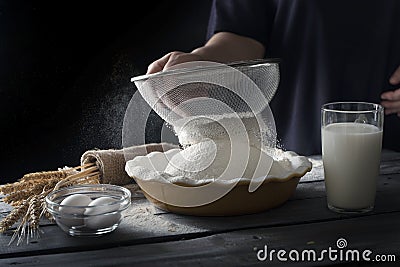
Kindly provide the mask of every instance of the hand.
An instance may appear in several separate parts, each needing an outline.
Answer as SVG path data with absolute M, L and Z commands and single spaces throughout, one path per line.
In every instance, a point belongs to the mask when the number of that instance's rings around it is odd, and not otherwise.
M 192 84 L 186 84 L 184 88 L 186 94 L 183 94 L 179 91 L 182 90 L 181 86 L 176 87 L 161 96 L 158 91 L 154 90 L 157 96 L 155 96 L 158 100 L 155 107 L 153 107 L 155 110 L 168 108 L 170 110 L 183 117 L 189 116 L 188 110 L 186 110 L 184 106 L 179 106 L 184 102 L 191 99 L 202 97 L 207 97 L 208 93 L 206 89 L 201 87 L 197 82 Z M 186 53 L 178 51 L 174 51 L 176 52 L 171 52 L 159 59 L 150 64 L 146 74 L 156 73 L 157 72 L 166 70 L 175 66 L 182 63 L 196 61 L 204 61 L 203 57 L 194 53 Z M 180 95 L 180 98 L 175 96 Z
M 195 61 L 200 61 L 204 60 L 202 56 L 192 53 L 186 53 L 178 51 L 174 51 L 176 52 L 171 52 L 167 54 L 161 58 L 155 61 L 149 65 L 148 69 L 146 74 L 149 74 L 165 70 L 175 65 L 186 62 Z
M 169 53 L 149 65 L 147 72 L 149 74 L 165 70 L 175 65 L 186 62 L 195 61 L 203 61 L 205 60 L 215 62 L 225 63 L 244 60 L 264 58 L 265 52 L 265 48 L 263 44 L 251 38 L 227 32 L 218 32 L 211 37 L 204 46 L 195 49 L 190 53 L 186 53 L 178 51 Z
M 396 113 L 400 118 L 400 88 L 397 89 L 393 91 L 388 91 L 381 94 L 381 97 L 383 101 L 381 103 L 382 105 L 385 109 L 385 114 L 387 115 Z M 389 81 L 391 85 L 400 85 L 400 65 L 392 75 Z

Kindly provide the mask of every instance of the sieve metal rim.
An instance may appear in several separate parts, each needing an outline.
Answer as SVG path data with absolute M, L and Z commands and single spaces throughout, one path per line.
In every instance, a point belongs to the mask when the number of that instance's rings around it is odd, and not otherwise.
M 256 67 L 263 64 L 269 64 L 274 65 L 280 63 L 280 58 L 266 58 L 264 59 L 258 59 L 239 61 L 235 61 L 230 63 L 224 64 L 218 66 L 212 65 L 214 66 L 204 66 L 188 68 L 183 68 L 168 70 L 163 71 L 155 73 L 143 75 L 133 77 L 130 81 L 133 82 L 143 81 L 152 78 L 157 78 L 172 75 L 183 74 L 194 73 L 209 70 L 216 70 L 221 69 L 227 66 L 235 68 L 246 67 Z

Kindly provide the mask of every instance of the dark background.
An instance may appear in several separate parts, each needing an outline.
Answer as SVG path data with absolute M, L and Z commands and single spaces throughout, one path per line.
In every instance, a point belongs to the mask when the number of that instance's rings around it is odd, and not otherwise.
M 121 147 L 121 136 L 123 117 L 127 106 L 136 88 L 130 81 L 131 77 L 145 73 L 148 65 L 156 59 L 173 50 L 189 51 L 205 42 L 211 0 L 203 1 L 141 1 L 140 5 L 135 1 L 26 1 L 0 0 L 0 150 L 0 183 L 14 181 L 26 173 L 35 171 L 52 170 L 65 166 L 77 166 L 82 153 L 90 149 L 97 148 L 104 149 Z M 159 135 L 149 136 L 147 142 L 159 141 Z

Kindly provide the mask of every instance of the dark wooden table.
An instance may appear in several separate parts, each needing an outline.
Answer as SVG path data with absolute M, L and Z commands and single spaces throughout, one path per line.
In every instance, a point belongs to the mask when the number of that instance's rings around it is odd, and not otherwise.
M 340 264 L 354 266 L 366 264 L 351 260 L 352 254 L 361 256 L 366 249 L 372 251 L 367 255 L 372 261 L 367 265 L 376 265 L 379 259 L 388 261 L 378 266 L 400 266 L 400 153 L 383 151 L 380 174 L 375 208 L 373 212 L 361 215 L 344 215 L 335 213 L 327 209 L 321 157 L 312 157 L 313 170 L 302 179 L 291 199 L 282 206 L 259 214 L 227 217 L 205 217 L 183 216 L 162 211 L 155 208 L 144 198 L 137 196 L 133 199 L 131 207 L 127 210 L 120 226 L 112 233 L 99 237 L 70 237 L 53 224 L 44 221 L 40 239 L 19 245 L 7 245 L 10 239 L 10 234 L 0 235 L 0 266 L 219 266 L 264 265 L 327 265 Z M 3 203 L 0 207 L 1 216 L 5 216 L 10 208 Z M 286 262 L 280 261 L 277 254 L 279 250 L 283 251 L 280 258 L 287 258 Z M 321 261 L 313 261 L 313 255 L 311 251 L 315 251 L 317 259 L 323 257 Z M 290 256 L 295 259 L 297 250 L 300 261 L 291 261 Z M 263 261 L 258 260 L 257 253 L 261 259 L 266 255 L 270 257 Z M 329 248 L 338 252 L 331 251 L 332 258 L 328 256 Z M 330 260 L 335 256 L 339 257 L 334 261 Z M 340 261 L 340 251 L 344 253 Z M 263 253 L 267 245 L 267 254 Z

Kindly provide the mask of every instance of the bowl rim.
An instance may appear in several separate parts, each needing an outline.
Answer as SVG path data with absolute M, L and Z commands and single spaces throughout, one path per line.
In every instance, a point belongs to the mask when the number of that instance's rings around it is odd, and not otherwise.
M 302 163 L 298 166 L 297 166 L 296 170 L 286 174 L 285 176 L 281 176 L 269 174 L 256 178 L 257 179 L 263 179 L 262 184 L 265 184 L 273 182 L 283 183 L 295 178 L 300 178 L 312 170 L 312 164 L 306 156 L 299 155 L 292 151 L 282 151 L 292 157 L 298 159 L 302 159 Z M 128 175 L 137 183 L 146 183 L 163 184 L 170 183 L 181 186 L 192 187 L 196 187 L 205 185 L 213 182 L 217 184 L 222 184 L 224 185 L 233 183 L 237 184 L 234 186 L 248 186 L 253 179 L 242 177 L 236 177 L 230 181 L 226 181 L 223 183 L 217 180 L 211 181 L 204 181 L 203 183 L 195 184 L 190 184 L 183 181 L 177 181 L 169 182 L 161 181 L 157 179 L 143 179 L 140 177 L 131 174 L 127 171 Z M 179 148 L 175 149 L 172 149 L 165 152 L 154 151 L 146 155 L 142 156 L 137 156 L 138 160 L 141 158 L 149 158 L 149 156 L 159 154 L 165 154 L 171 151 L 182 150 Z M 126 164 L 125 169 L 129 168 L 129 161 Z M 136 159 L 130 160 L 130 161 L 134 161 Z
M 284 183 L 290 181 L 290 180 L 303 177 L 306 173 L 311 171 L 312 167 L 304 167 L 304 169 L 300 172 L 292 173 L 289 175 L 285 177 L 269 177 L 262 182 L 262 185 L 265 185 L 269 183 Z M 164 182 L 156 180 L 145 180 L 140 178 L 136 176 L 132 176 L 132 180 L 133 178 L 138 184 L 142 183 L 166 184 Z M 240 177 L 242 178 L 237 178 L 232 182 L 238 181 L 236 179 L 240 180 L 236 183 L 235 187 L 242 186 L 249 186 L 250 182 L 251 179 Z M 194 185 L 192 184 L 186 184 L 183 182 L 178 181 L 180 182 L 172 182 L 172 184 L 185 187 L 198 187 L 206 185 L 210 183 L 212 182 L 206 182 L 203 184 Z
M 54 207 L 66 207 L 81 208 L 100 207 L 104 207 L 122 203 L 126 201 L 127 199 L 130 203 L 131 196 L 131 192 L 128 189 L 121 186 L 114 185 L 108 184 L 86 184 L 82 185 L 76 185 L 64 187 L 55 191 L 50 192 L 45 198 L 45 201 L 47 205 L 47 208 L 52 210 L 54 209 L 49 207 L 49 206 Z M 63 205 L 62 205 L 50 199 L 52 196 L 63 191 L 67 191 L 73 189 L 77 189 L 81 188 L 83 189 L 87 189 L 96 188 L 95 187 L 113 188 L 115 191 L 119 191 L 123 193 L 122 198 L 118 200 L 109 203 L 93 206 L 83 205 L 85 206 Z M 108 191 L 103 191 L 106 192 Z

